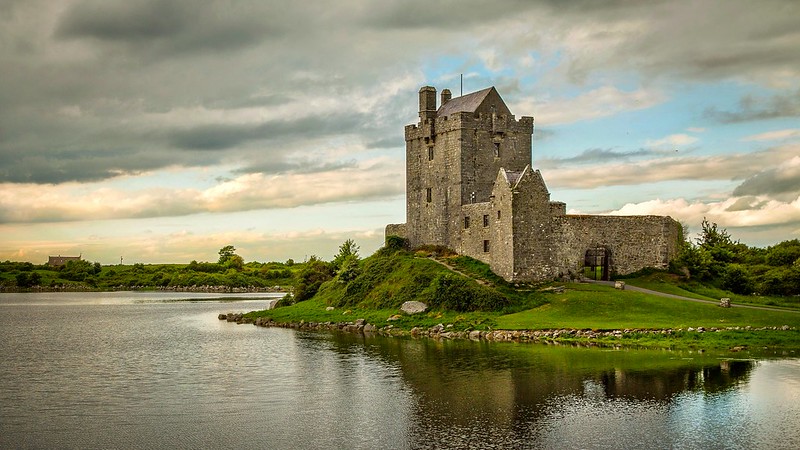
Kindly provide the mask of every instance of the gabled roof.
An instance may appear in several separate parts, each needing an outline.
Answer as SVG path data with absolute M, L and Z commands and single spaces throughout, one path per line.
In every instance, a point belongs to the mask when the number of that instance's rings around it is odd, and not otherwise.
M 496 90 L 493 86 L 488 88 L 459 97 L 453 98 L 439 108 L 437 112 L 437 117 L 448 116 L 451 114 L 459 112 L 467 112 L 474 113 L 483 102 L 492 90 Z

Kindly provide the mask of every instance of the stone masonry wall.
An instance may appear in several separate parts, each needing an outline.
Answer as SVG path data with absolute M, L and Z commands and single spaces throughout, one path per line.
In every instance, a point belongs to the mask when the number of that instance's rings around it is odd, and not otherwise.
M 554 255 L 554 262 L 557 268 L 552 275 L 556 276 L 582 272 L 586 251 L 591 248 L 604 247 L 610 251 L 610 261 L 609 268 L 611 273 L 624 274 L 635 272 L 646 267 L 667 268 L 670 260 L 676 255 L 678 243 L 680 239 L 680 225 L 670 217 L 662 216 L 613 216 L 568 215 L 553 218 L 554 223 L 552 239 L 559 244 Z
M 458 253 L 464 255 L 489 263 L 491 263 L 491 251 L 484 251 L 484 241 L 489 241 L 491 245 L 491 234 L 493 222 L 490 213 L 491 204 L 487 202 L 462 205 L 462 212 L 460 238 L 460 246 L 455 249 Z M 487 250 L 492 250 L 490 246 Z
M 402 238 L 407 239 L 406 228 L 406 224 L 388 224 L 385 228 L 385 232 L 384 236 L 386 237 L 393 236 L 397 236 Z
M 513 265 L 513 280 L 526 281 L 536 281 L 552 279 L 557 271 L 553 257 L 561 243 L 553 238 L 553 225 L 550 196 L 540 172 L 528 169 L 520 180 L 514 193 L 513 210 L 513 228 L 514 242 Z

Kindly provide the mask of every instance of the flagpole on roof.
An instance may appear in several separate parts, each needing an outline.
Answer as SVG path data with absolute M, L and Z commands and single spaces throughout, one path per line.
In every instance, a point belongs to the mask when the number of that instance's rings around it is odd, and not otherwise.
M 460 74 L 460 96 L 463 96 L 463 74 L 464 73 Z

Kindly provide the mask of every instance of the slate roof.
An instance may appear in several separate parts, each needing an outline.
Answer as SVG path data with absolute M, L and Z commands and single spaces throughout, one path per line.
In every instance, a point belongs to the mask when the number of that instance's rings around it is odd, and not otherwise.
M 494 87 L 490 87 L 485 89 L 478 91 L 459 97 L 453 98 L 439 108 L 437 112 L 437 117 L 448 116 L 451 114 L 459 112 L 467 112 L 474 113 Z
M 517 171 L 505 170 L 506 176 L 511 186 L 515 186 L 516 184 L 522 176 L 524 174 L 525 170 L 521 171 Z

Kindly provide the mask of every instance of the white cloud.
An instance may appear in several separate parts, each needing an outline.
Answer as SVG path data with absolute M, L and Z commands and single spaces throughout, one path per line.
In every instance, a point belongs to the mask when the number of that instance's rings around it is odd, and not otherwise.
M 679 146 L 685 146 L 697 142 L 699 138 L 685 134 L 674 134 L 658 140 L 650 140 L 646 141 L 645 146 L 652 148 L 671 148 Z
M 757 134 L 748 136 L 741 139 L 743 141 L 765 141 L 782 140 L 792 138 L 800 137 L 800 129 L 784 129 L 782 130 L 775 130 Z

